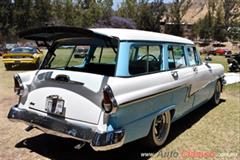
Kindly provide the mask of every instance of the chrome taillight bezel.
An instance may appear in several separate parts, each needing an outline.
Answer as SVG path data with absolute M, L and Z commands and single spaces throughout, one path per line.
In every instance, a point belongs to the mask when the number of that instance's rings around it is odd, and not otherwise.
M 103 93 L 102 108 L 104 109 L 105 113 L 112 113 L 116 112 L 117 108 L 117 103 L 115 97 L 114 99 L 114 95 L 112 91 L 112 90 L 109 85 L 106 85 L 103 89 Z
M 23 95 L 24 87 L 21 79 L 19 75 L 17 74 L 15 74 L 14 77 L 14 92 L 18 95 L 20 96 Z

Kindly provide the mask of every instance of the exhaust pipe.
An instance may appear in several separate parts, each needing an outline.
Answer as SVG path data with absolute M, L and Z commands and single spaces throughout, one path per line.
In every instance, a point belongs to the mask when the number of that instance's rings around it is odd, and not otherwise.
M 25 127 L 25 131 L 29 132 L 30 131 L 34 128 L 32 125 L 29 125 L 26 129 Z

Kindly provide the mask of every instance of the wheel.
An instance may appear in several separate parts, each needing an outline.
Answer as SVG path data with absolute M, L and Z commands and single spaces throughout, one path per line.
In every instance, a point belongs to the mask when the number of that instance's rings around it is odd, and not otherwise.
M 157 147 L 163 145 L 166 140 L 169 133 L 171 122 L 171 116 L 170 111 L 169 111 L 157 116 L 154 120 L 152 124 L 151 130 L 150 131 L 147 137 L 147 142 L 146 142 L 149 147 Z
M 10 64 L 5 64 L 5 65 L 6 70 L 11 70 L 12 69 L 12 65 Z
M 221 89 L 222 87 L 221 82 L 218 80 L 215 87 L 214 93 L 210 101 L 213 105 L 218 105 L 220 102 Z

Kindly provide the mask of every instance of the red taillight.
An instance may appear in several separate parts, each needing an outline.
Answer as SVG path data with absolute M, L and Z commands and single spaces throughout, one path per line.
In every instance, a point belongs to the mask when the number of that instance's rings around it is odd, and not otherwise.
M 108 94 L 106 91 L 103 91 L 103 100 L 102 104 L 104 109 L 106 113 L 110 113 L 111 112 L 113 107 L 112 108 L 112 103 Z
M 105 86 L 103 90 L 103 97 L 102 106 L 106 113 L 108 113 L 112 112 L 116 109 L 117 105 L 117 104 L 112 91 L 110 87 L 109 86 Z

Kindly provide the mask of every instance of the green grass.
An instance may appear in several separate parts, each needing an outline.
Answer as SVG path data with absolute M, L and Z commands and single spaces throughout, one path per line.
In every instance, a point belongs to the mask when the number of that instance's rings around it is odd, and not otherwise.
M 225 86 L 224 87 L 224 93 L 228 95 L 230 95 L 234 97 L 239 98 L 238 100 L 240 101 L 240 83 L 236 83 L 234 84 L 229 85 Z

